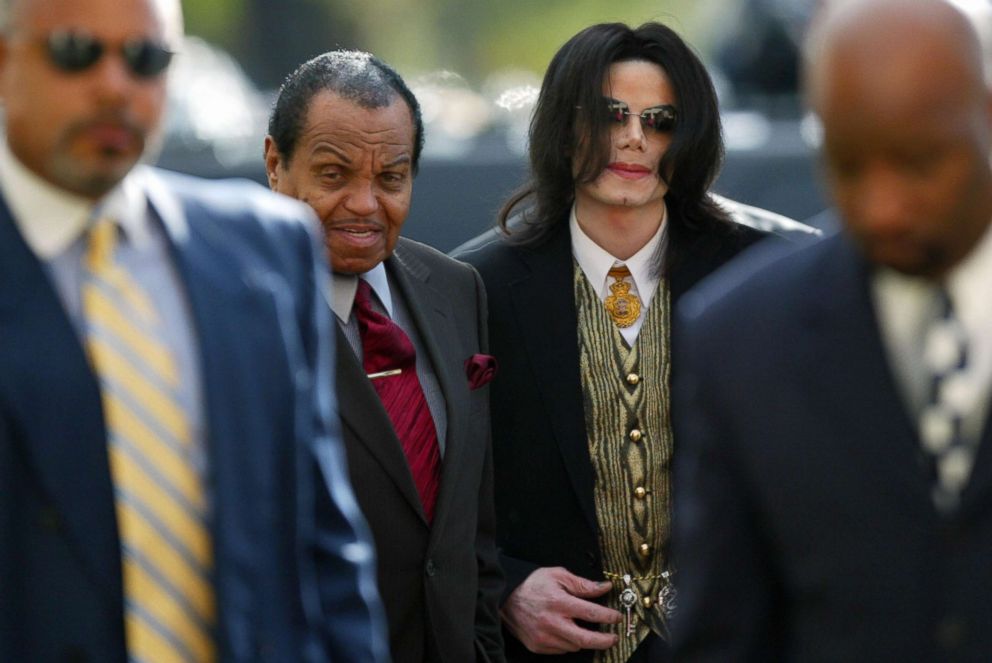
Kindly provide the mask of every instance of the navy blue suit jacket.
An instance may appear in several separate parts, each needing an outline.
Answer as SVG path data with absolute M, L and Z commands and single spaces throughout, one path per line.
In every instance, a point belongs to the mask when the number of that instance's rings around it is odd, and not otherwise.
M 743 279 L 741 264 L 684 300 L 680 313 L 680 345 L 685 351 L 674 395 L 673 421 L 676 427 L 674 548 L 680 605 L 674 617 L 672 640 L 676 661 L 848 661 L 992 661 L 992 436 L 987 426 L 960 511 L 950 516 L 940 516 L 930 500 L 931 471 L 887 360 L 871 297 L 869 266 L 843 233 L 760 267 Z
M 247 183 L 211 183 L 145 169 L 138 171 L 154 217 L 163 224 L 189 304 L 200 351 L 215 558 L 214 583 L 219 610 L 217 638 L 222 661 L 382 661 L 384 628 L 375 592 L 371 549 L 346 476 L 332 382 L 332 346 L 327 309 L 320 295 L 325 272 L 318 259 L 320 251 L 302 206 Z M 77 335 L 42 265 L 20 236 L 5 205 L 0 200 L 0 661 L 86 661 L 114 663 L 125 661 L 120 553 L 99 388 Z

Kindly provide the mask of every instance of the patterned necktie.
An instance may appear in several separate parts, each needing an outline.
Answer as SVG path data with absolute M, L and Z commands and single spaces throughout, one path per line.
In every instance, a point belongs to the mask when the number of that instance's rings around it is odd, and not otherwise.
M 632 279 L 631 272 L 624 264 L 611 269 L 607 275 L 615 280 L 609 287 L 611 294 L 604 301 L 605 307 L 617 326 L 621 328 L 627 328 L 634 324 L 640 315 L 642 306 L 639 297 L 630 291 L 633 284 L 626 279 Z
M 416 371 L 416 352 L 410 340 L 403 330 L 388 317 L 373 310 L 371 303 L 371 288 L 367 282 L 360 279 L 355 299 L 355 312 L 359 327 L 363 351 L 363 366 L 382 402 L 403 448 L 428 521 L 432 522 L 439 482 L 440 458 L 436 429 Z
M 923 360 L 930 379 L 928 401 L 920 416 L 920 436 L 924 449 L 932 458 L 936 471 L 936 479 L 933 491 L 934 504 L 942 510 L 952 510 L 957 506 L 960 495 L 968 480 L 974 460 L 975 447 L 962 433 L 962 421 L 972 408 L 973 392 L 968 380 L 968 343 L 964 330 L 954 313 L 949 295 L 942 287 L 938 292 L 939 316 L 931 322 L 926 332 Z
M 187 417 L 177 398 L 181 382 L 171 353 L 160 337 L 162 332 L 154 303 L 115 259 L 118 227 L 111 219 L 99 219 L 90 230 L 82 295 L 88 353 L 100 379 L 122 555 L 127 650 L 130 661 L 207 662 L 217 660 L 212 633 L 216 610 L 210 577 L 213 564 L 211 543 L 206 524 L 206 504 L 202 481 L 190 459 L 192 440 Z

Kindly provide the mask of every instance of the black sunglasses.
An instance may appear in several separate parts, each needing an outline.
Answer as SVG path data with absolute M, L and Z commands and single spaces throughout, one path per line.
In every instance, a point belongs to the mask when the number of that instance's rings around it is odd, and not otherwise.
M 103 42 L 83 32 L 60 30 L 51 33 L 44 41 L 48 57 L 57 68 L 68 73 L 75 73 L 84 71 L 96 64 L 109 48 Z M 129 70 L 135 77 L 147 79 L 155 77 L 163 73 L 170 63 L 173 53 L 161 44 L 147 39 L 135 39 L 124 42 L 120 47 L 120 53 Z
M 677 119 L 677 111 L 674 106 L 666 104 L 646 109 L 639 114 L 631 112 L 627 103 L 611 99 L 605 101 L 608 111 L 609 121 L 622 125 L 626 124 L 627 118 L 632 115 L 639 116 L 643 130 L 652 130 L 658 132 L 666 132 L 674 129 Z

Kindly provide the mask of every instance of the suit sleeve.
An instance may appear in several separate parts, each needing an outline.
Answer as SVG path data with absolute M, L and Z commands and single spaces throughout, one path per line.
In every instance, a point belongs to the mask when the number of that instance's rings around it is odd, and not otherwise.
M 333 381 L 334 340 L 328 306 L 324 297 L 329 278 L 318 241 L 313 236 L 308 243 L 307 262 L 310 266 L 308 298 L 300 308 L 308 313 L 301 317 L 308 369 L 299 374 L 313 376 L 307 383 L 298 385 L 303 414 L 300 420 L 302 457 L 299 473 L 301 490 L 299 497 L 303 607 L 314 637 L 312 649 L 323 653 L 314 660 L 334 662 L 377 663 L 389 661 L 384 613 L 375 586 L 374 550 L 371 537 L 352 490 L 348 476 Z
M 477 645 L 480 650 L 480 661 L 499 663 L 505 660 L 498 607 L 503 586 L 503 574 L 499 564 L 495 541 L 495 516 L 491 435 L 491 429 L 488 424 L 483 427 L 486 432 L 485 444 L 486 448 L 479 498 L 478 528 L 476 538 L 476 552 L 478 563 L 478 575 L 479 593 L 476 611 L 476 635 Z M 487 301 L 483 283 L 477 272 L 472 269 L 476 287 L 480 352 L 488 353 L 488 322 Z
M 673 419 L 678 450 L 674 462 L 674 520 L 673 551 L 678 595 L 672 628 L 672 648 L 676 660 L 691 663 L 727 661 L 758 662 L 776 661 L 782 658 L 776 624 L 780 623 L 774 610 L 784 601 L 775 585 L 771 557 L 739 459 L 733 426 L 727 422 L 733 415 L 733 395 L 721 393 L 720 370 L 734 370 L 732 360 L 722 361 L 720 351 L 733 351 L 732 330 L 721 329 L 707 337 L 707 329 L 682 315 L 679 343 L 685 350 L 673 390 Z

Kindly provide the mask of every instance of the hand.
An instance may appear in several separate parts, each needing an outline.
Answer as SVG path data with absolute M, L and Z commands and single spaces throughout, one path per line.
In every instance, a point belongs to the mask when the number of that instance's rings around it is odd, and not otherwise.
M 602 650 L 612 647 L 617 641 L 617 635 L 582 628 L 575 623 L 576 619 L 599 624 L 616 624 L 622 619 L 619 612 L 588 600 L 602 596 L 611 589 L 611 583 L 592 581 L 575 575 L 560 567 L 538 569 L 532 573 L 508 597 L 501 610 L 502 617 L 510 632 L 532 652 L 540 654 L 559 654 L 587 649 Z

